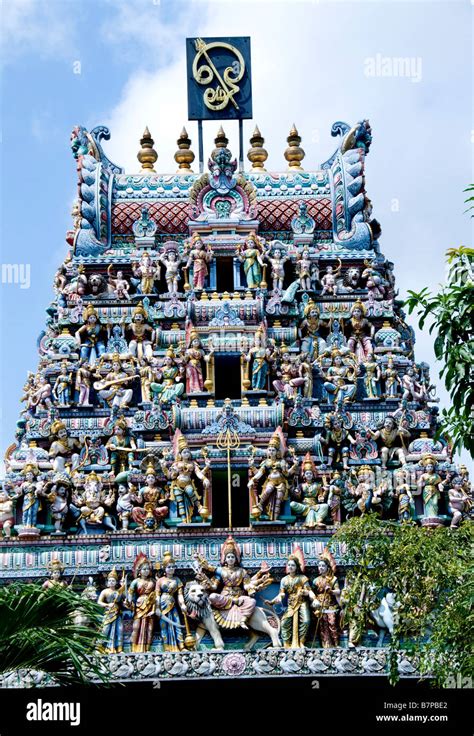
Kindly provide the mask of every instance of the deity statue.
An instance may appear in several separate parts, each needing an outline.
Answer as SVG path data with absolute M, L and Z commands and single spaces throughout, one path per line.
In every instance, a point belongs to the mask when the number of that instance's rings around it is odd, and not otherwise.
M 107 581 L 106 586 L 101 592 L 97 601 L 98 605 L 105 609 L 101 627 L 101 633 L 102 643 L 100 647 L 100 651 L 106 654 L 119 653 L 123 651 L 123 609 L 126 597 L 126 586 L 125 575 L 123 575 L 120 586 L 118 586 L 118 575 L 114 567 L 107 576 Z
M 167 504 L 169 499 L 168 494 L 163 491 L 158 484 L 157 479 L 157 472 L 153 463 L 149 461 L 145 471 L 145 485 L 139 489 L 136 499 L 139 505 L 133 508 L 132 513 L 133 520 L 145 531 L 153 531 L 162 524 L 164 519 L 168 516 L 169 512 Z
M 103 339 L 103 329 L 96 310 L 92 304 L 88 304 L 84 310 L 83 315 L 84 324 L 76 331 L 75 336 L 76 341 L 80 349 L 80 356 L 81 362 L 87 362 L 92 368 L 105 351 L 105 345 Z
M 318 561 L 318 576 L 314 579 L 313 584 L 316 601 L 314 606 L 317 619 L 317 633 L 323 648 L 339 647 L 339 636 L 338 615 L 340 608 L 340 602 L 341 594 L 339 584 L 336 575 L 336 564 L 333 556 L 326 548 Z
M 303 379 L 302 389 L 303 397 L 306 398 L 312 398 L 313 394 L 313 368 L 309 353 L 302 351 L 297 358 L 297 368 L 299 376 Z
M 134 309 L 132 315 L 132 320 L 126 331 L 130 331 L 132 338 L 128 344 L 129 353 L 140 361 L 145 357 L 149 362 L 153 356 L 153 350 L 152 345 L 155 339 L 155 330 L 146 321 L 147 317 L 147 313 L 142 304 L 138 304 Z
M 112 507 L 114 503 L 115 496 L 112 488 L 105 490 L 101 479 L 94 471 L 86 476 L 82 492 L 77 489 L 73 489 L 72 502 L 70 505 L 70 509 L 78 526 L 78 533 L 87 534 L 87 525 L 96 526 L 103 526 L 116 532 L 115 522 L 106 509 Z
M 262 267 L 264 266 L 263 253 L 263 246 L 261 240 L 252 231 L 245 240 L 244 245 L 238 244 L 237 249 L 238 258 L 243 265 L 248 289 L 259 288 L 262 281 Z
M 312 290 L 311 275 L 311 259 L 309 249 L 304 247 L 298 255 L 295 265 L 296 272 L 298 276 L 299 284 L 300 289 L 304 291 Z
M 132 483 L 127 484 L 123 482 L 119 482 L 117 489 L 117 498 L 116 509 L 117 515 L 121 523 L 123 532 L 124 531 L 128 530 L 130 518 L 131 518 L 135 499 L 136 501 L 136 489 Z
M 406 522 L 413 521 L 415 517 L 415 504 L 410 485 L 408 482 L 408 474 L 406 470 L 402 468 L 395 471 L 393 475 L 394 481 L 394 495 L 398 502 L 398 518 L 401 523 Z
M 11 494 L 6 487 L 0 487 L 0 531 L 2 531 L 6 539 L 11 539 L 11 530 L 15 523 L 14 505 L 16 500 L 19 496 L 19 494 Z
M 451 528 L 457 528 L 465 518 L 469 518 L 472 507 L 472 498 L 465 490 L 463 486 L 463 479 L 461 475 L 457 475 L 452 478 L 447 490 L 448 496 L 448 510 L 452 516 L 451 525 L 450 523 Z
M 156 603 L 155 581 L 152 577 L 152 569 L 150 560 L 141 552 L 136 558 L 133 568 L 134 579 L 130 585 L 127 597 L 127 604 L 133 614 L 133 622 L 131 640 L 131 652 L 145 652 L 150 650 L 153 638 L 154 622 Z
M 332 296 L 336 296 L 338 292 L 338 285 L 337 278 L 341 272 L 342 264 L 338 258 L 339 263 L 338 267 L 334 271 L 334 267 L 330 265 L 326 266 L 325 273 L 320 279 L 322 286 L 321 296 L 328 295 Z
M 94 383 L 94 388 L 98 393 L 99 398 L 112 409 L 114 415 L 121 409 L 127 408 L 132 401 L 133 393 L 133 389 L 124 387 L 124 385 L 129 383 L 137 378 L 137 373 L 127 373 L 122 367 L 122 362 L 120 357 L 117 353 L 111 356 L 111 369 L 103 379 L 98 371 L 95 375 L 100 379 Z
M 129 470 L 134 459 L 134 453 L 137 448 L 135 440 L 131 434 L 125 417 L 121 416 L 114 422 L 113 429 L 113 434 L 106 444 L 106 449 L 111 452 L 110 461 L 114 474 L 117 475 L 122 472 Z
M 386 469 L 388 462 L 398 460 L 402 466 L 406 465 L 406 447 L 405 442 L 409 442 L 410 433 L 403 425 L 401 421 L 398 426 L 395 417 L 391 415 L 387 415 L 384 420 L 382 427 L 374 431 L 369 428 L 367 430 L 368 434 L 375 440 L 379 442 L 381 446 L 382 469 Z
M 414 364 L 407 367 L 406 371 L 402 378 L 402 387 L 403 391 L 402 395 L 402 399 L 412 401 L 426 402 L 429 398 L 426 386 L 418 380 L 419 375 Z
M 306 383 L 304 379 L 300 374 L 298 368 L 292 360 L 287 346 L 282 344 L 279 353 L 280 360 L 277 363 L 277 372 L 276 370 L 277 379 L 273 381 L 273 386 L 275 390 L 279 395 L 283 395 L 287 399 L 294 399 L 298 392 L 298 389 Z
M 57 587 L 63 588 L 67 587 L 67 583 L 63 580 L 61 578 L 65 568 L 64 564 L 57 558 L 52 558 L 47 565 L 47 568 L 50 574 L 50 578 L 43 583 L 42 586 L 43 590 L 48 590 Z
M 309 600 L 314 607 L 316 601 L 316 597 L 311 588 L 308 578 L 304 574 L 306 568 L 302 549 L 297 546 L 289 556 L 286 567 L 286 575 L 282 578 L 278 595 L 271 600 L 266 600 L 265 604 L 273 606 L 286 600 L 287 606 L 281 620 L 281 634 L 284 647 L 295 649 L 304 648 L 310 624 L 311 617 Z
M 52 407 L 51 395 L 52 397 L 52 388 L 47 377 L 41 368 L 36 375 L 25 385 L 24 389 L 25 393 L 21 400 L 26 402 L 26 411 L 35 415 L 38 411 L 50 411 Z
M 229 536 L 226 541 L 222 544 L 220 554 L 220 565 L 216 566 L 211 565 L 202 555 L 195 555 L 198 563 L 196 579 L 203 584 L 206 589 L 214 591 L 208 596 L 217 623 L 225 629 L 249 628 L 248 623 L 256 608 L 255 594 L 269 585 L 272 581 L 267 569 L 262 568 L 251 578 L 246 570 L 241 565 L 241 551 L 233 537 Z M 212 578 L 207 577 L 206 572 L 212 573 Z
M 364 379 L 364 385 L 366 392 L 366 398 L 370 400 L 375 400 L 379 398 L 381 394 L 380 385 L 381 372 L 376 360 L 369 360 L 364 363 L 365 372 Z
M 77 406 L 88 407 L 92 406 L 89 400 L 90 398 L 90 392 L 92 376 L 91 367 L 87 361 L 82 361 L 79 366 L 76 373 L 75 384 L 75 389 L 78 393 Z
M 267 342 L 265 336 L 265 329 L 262 324 L 256 331 L 254 337 L 254 345 L 249 351 L 245 357 L 248 364 L 252 363 L 251 377 L 251 386 L 252 390 L 266 391 L 267 387 L 267 379 L 270 365 L 273 363 L 275 353 Z
M 156 614 L 159 620 L 163 651 L 182 651 L 185 647 L 182 626 L 178 608 L 182 611 L 183 616 L 187 616 L 183 592 L 183 582 L 175 575 L 176 569 L 176 562 L 170 551 L 165 551 L 161 566 L 164 574 L 156 579 Z
M 174 403 L 181 397 L 184 392 L 184 383 L 178 380 L 181 376 L 181 368 L 177 361 L 173 348 L 171 346 L 166 352 L 162 366 L 156 370 L 156 381 L 151 383 L 150 388 L 154 399 L 157 399 L 160 404 L 170 404 Z M 202 369 L 198 353 L 204 352 L 198 349 L 201 341 L 195 340 L 196 348 L 191 347 L 187 367 L 189 364 L 189 380 L 190 384 L 195 380 L 201 385 L 198 381 L 202 380 L 202 385 L 204 389 L 204 382 L 202 376 Z
M 210 462 L 206 456 L 204 469 L 200 468 L 197 462 L 193 460 L 191 452 L 188 447 L 186 439 L 179 429 L 175 431 L 173 442 L 174 452 L 174 460 L 170 460 L 168 454 L 164 452 L 161 464 L 163 473 L 171 482 L 171 500 L 175 500 L 177 505 L 177 513 L 182 522 L 188 524 L 192 523 L 193 518 L 196 513 L 205 521 L 209 515 L 207 500 L 207 495 L 210 484 L 208 473 Z M 204 489 L 204 498 L 202 499 L 197 490 L 193 475 L 201 482 Z
M 387 400 L 396 399 L 399 397 L 398 388 L 400 385 L 400 381 L 397 370 L 394 366 L 394 361 L 393 357 L 388 357 L 387 366 L 382 371 L 382 376 L 385 382 L 385 397 Z
M 325 521 L 329 513 L 329 506 L 327 502 L 327 493 L 321 481 L 316 478 L 316 467 L 308 451 L 302 463 L 301 473 L 303 481 L 292 494 L 299 500 L 290 502 L 290 509 L 298 516 L 303 516 L 304 520 L 302 524 L 303 528 L 313 528 L 326 529 Z
M 374 325 L 370 323 L 365 316 L 367 310 L 359 299 L 353 305 L 351 311 L 351 317 L 348 321 L 349 335 L 347 345 L 351 353 L 355 354 L 358 363 L 364 363 L 372 359 L 373 351 L 372 339 L 375 333 Z
M 385 287 L 386 283 L 378 270 L 374 266 L 374 264 L 366 260 L 364 263 L 366 267 L 361 274 L 361 278 L 366 280 L 366 288 L 368 292 L 369 299 L 374 300 L 383 299 L 385 294 Z
M 325 380 L 323 384 L 330 403 L 334 404 L 339 408 L 355 399 L 356 392 L 357 388 L 356 383 L 358 371 L 358 367 L 353 353 L 344 353 L 340 350 L 336 348 L 331 351 L 331 364 L 328 368 L 323 365 L 323 355 L 319 360 L 319 368 Z
M 155 282 L 160 279 L 161 269 L 160 263 L 153 260 L 149 252 L 144 251 L 141 256 L 140 261 L 132 263 L 132 271 L 134 278 L 131 278 L 131 282 L 136 288 L 136 293 L 142 295 L 148 295 L 157 293 Z
M 50 426 L 51 434 L 55 438 L 51 443 L 48 453 L 53 462 L 53 471 L 61 473 L 72 470 L 77 464 L 80 455 L 73 450 L 81 448 L 81 443 L 75 438 L 69 437 L 67 429 L 64 423 L 60 420 L 55 420 Z
M 69 407 L 71 398 L 72 374 L 68 369 L 68 364 L 66 360 L 61 362 L 60 372 L 56 379 L 52 389 L 52 396 L 60 407 Z
M 111 263 L 107 269 L 109 289 L 114 295 L 117 300 L 125 300 L 127 301 L 131 298 L 129 293 L 130 287 L 128 281 L 124 278 L 122 270 L 118 270 L 114 278 L 112 274 L 113 267 Z
M 420 476 L 417 482 L 418 491 L 418 495 L 422 494 L 423 504 L 423 515 L 424 519 L 430 520 L 429 524 L 437 525 L 441 525 L 441 520 L 437 521 L 439 514 L 439 502 L 443 486 L 441 478 L 435 471 L 437 463 L 434 457 L 429 454 L 425 454 L 419 464 L 424 467 L 424 471 Z
M 382 482 L 377 488 L 374 481 L 373 472 L 369 466 L 361 466 L 358 470 L 356 475 L 352 470 L 351 476 L 346 481 L 348 491 L 353 500 L 348 501 L 347 506 L 350 510 L 357 511 L 362 515 L 371 511 L 376 511 L 381 515 L 383 511 L 382 498 L 386 489 Z M 354 484 L 351 479 L 354 474 L 357 482 Z
M 273 284 L 273 291 L 281 293 L 283 289 L 283 285 L 285 274 L 284 265 L 290 258 L 282 252 L 282 248 L 275 244 L 274 243 L 273 247 L 269 247 L 264 251 L 263 258 L 269 262 L 271 266 L 271 273 Z
M 333 412 L 326 415 L 324 423 L 324 432 L 320 439 L 321 443 L 327 447 L 327 465 L 331 468 L 335 460 L 341 462 L 344 470 L 348 470 L 349 444 L 355 444 L 356 440 L 348 430 L 344 426 L 343 416 L 337 412 Z
M 179 290 L 178 285 L 180 278 L 179 268 L 183 260 L 179 254 L 177 246 L 173 243 L 165 244 L 164 252 L 159 257 L 160 262 L 165 266 L 165 278 L 169 294 L 177 294 Z
M 37 480 L 40 473 L 38 466 L 29 462 L 23 468 L 21 472 L 24 477 L 24 481 L 20 484 L 19 491 L 19 495 L 23 496 L 22 515 L 21 523 L 23 527 L 36 528 L 37 517 L 40 506 L 40 498 L 44 485 L 43 481 Z
M 320 313 L 318 307 L 311 299 L 305 306 L 303 314 L 303 319 L 299 326 L 299 334 L 302 339 L 301 346 L 302 351 L 309 354 L 311 361 L 317 360 L 326 347 L 325 341 L 320 337 L 319 332 L 320 327 L 326 325 L 326 323 L 321 322 L 319 317 Z
M 213 252 L 210 244 L 204 245 L 201 237 L 196 233 L 194 233 L 188 246 L 188 259 L 184 268 L 188 271 L 192 266 L 193 272 L 193 279 L 192 286 L 195 291 L 203 291 L 206 278 L 209 272 L 208 265 L 211 261 L 213 256 Z
M 71 481 L 69 477 L 66 473 L 56 473 L 52 480 L 46 483 L 44 492 L 42 493 L 45 497 L 50 506 L 51 516 L 54 522 L 55 529 L 54 534 L 61 535 L 65 533 L 63 525 L 69 509 L 68 498 L 71 487 Z
M 277 520 L 280 515 L 282 503 L 287 499 L 290 479 L 296 472 L 298 463 L 293 451 L 289 450 L 293 455 L 291 467 L 287 465 L 285 458 L 286 450 L 284 436 L 279 426 L 270 440 L 266 453 L 266 459 L 261 462 L 259 467 L 249 480 L 248 485 L 249 490 L 253 494 L 260 480 L 264 479 L 260 496 L 258 496 L 251 513 L 253 518 L 259 519 L 262 514 L 266 514 L 269 520 Z M 249 468 L 253 465 L 252 457 L 249 461 Z
M 331 520 L 334 527 L 339 527 L 341 523 L 341 500 L 343 492 L 345 488 L 345 484 L 340 473 L 336 470 L 332 475 L 329 482 L 329 491 L 327 503 L 328 503 Z
M 139 361 L 138 373 L 140 378 L 141 396 L 141 403 L 151 403 L 151 386 L 155 379 L 156 378 L 155 371 L 149 363 L 144 358 Z
M 202 361 L 209 362 L 212 355 L 212 350 L 206 355 L 203 348 L 197 329 L 191 328 L 188 338 L 188 346 L 185 351 L 182 359 L 185 366 L 186 376 L 186 393 L 188 394 L 204 392 L 205 384 L 203 373 Z

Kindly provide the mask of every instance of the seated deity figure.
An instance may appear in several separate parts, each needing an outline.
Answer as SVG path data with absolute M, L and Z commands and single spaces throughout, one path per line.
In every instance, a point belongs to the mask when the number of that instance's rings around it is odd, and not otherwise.
M 260 569 L 252 578 L 241 564 L 241 550 L 233 537 L 229 536 L 226 541 L 222 544 L 220 552 L 220 565 L 216 566 L 210 564 L 203 555 L 196 554 L 197 569 L 196 578 L 206 589 L 211 591 L 209 598 L 216 622 L 225 629 L 248 628 L 247 624 L 256 607 L 255 593 L 266 588 L 272 581 L 268 570 Z M 205 574 L 210 573 L 212 577 Z
M 397 459 L 402 466 L 406 465 L 406 444 L 408 444 L 410 437 L 410 432 L 401 424 L 397 424 L 396 418 L 389 414 L 385 418 L 381 427 L 375 431 L 368 428 L 367 431 L 370 436 L 379 443 L 382 462 L 382 469 L 386 469 L 388 463 Z
M 305 574 L 305 562 L 303 553 L 300 547 L 296 546 L 288 558 L 286 566 L 286 574 L 281 580 L 279 593 L 273 599 L 264 601 L 268 605 L 273 606 L 286 602 L 286 609 L 281 620 L 281 634 L 284 647 L 294 649 L 304 648 L 311 621 L 311 612 L 310 605 L 316 606 L 316 597 L 312 589 L 308 578 Z
M 375 328 L 365 316 L 366 312 L 365 307 L 359 299 L 353 305 L 351 311 L 351 317 L 348 321 L 348 331 L 349 335 L 347 343 L 348 348 L 356 357 L 358 363 L 364 363 L 372 359 L 373 349 L 372 339 L 375 333 Z
M 266 340 L 264 327 L 260 326 L 255 332 L 254 341 L 254 345 L 249 351 L 245 357 L 247 364 L 251 364 L 251 389 L 263 391 L 267 390 L 267 382 L 269 370 L 275 358 L 275 352 Z
M 298 367 L 292 359 L 291 355 L 287 346 L 283 344 L 279 351 L 279 361 L 277 358 L 277 372 L 276 370 L 277 379 L 273 381 L 273 387 L 277 393 L 287 399 L 294 399 L 301 387 L 305 385 L 305 380 L 299 372 Z
M 111 359 L 112 369 L 102 380 L 100 373 L 96 373 L 100 380 L 94 383 L 94 388 L 98 393 L 99 398 L 112 409 L 112 413 L 116 415 L 119 409 L 127 408 L 131 403 L 133 395 L 133 389 L 125 386 L 137 378 L 138 374 L 135 372 L 131 374 L 126 372 L 122 366 L 122 361 L 119 354 L 114 354 Z
M 323 648 L 333 648 L 339 646 L 339 633 L 338 616 L 340 609 L 341 593 L 338 581 L 336 575 L 336 564 L 333 556 L 326 548 L 318 561 L 318 575 L 313 581 L 313 587 L 316 600 L 314 607 L 317 620 L 317 632 Z
M 317 528 L 324 529 L 326 526 L 325 521 L 329 513 L 329 506 L 327 502 L 327 491 L 323 486 L 322 482 L 316 478 L 316 467 L 308 451 L 303 461 L 301 471 L 303 481 L 292 494 L 298 499 L 290 502 L 290 509 L 298 516 L 302 516 L 304 520 L 302 526 L 306 528 Z
M 53 439 L 50 445 L 48 453 L 53 465 L 53 470 L 60 473 L 73 471 L 78 462 L 80 456 L 75 450 L 81 450 L 81 443 L 78 439 L 69 436 L 66 426 L 61 420 L 55 420 L 51 425 L 50 429 Z
M 470 517 L 472 506 L 472 496 L 468 494 L 463 486 L 463 478 L 459 475 L 455 475 L 452 479 L 447 489 L 448 499 L 448 508 L 449 512 L 452 516 L 450 527 L 455 528 L 459 527 L 462 521 Z
M 161 268 L 160 263 L 154 261 L 149 252 L 144 251 L 141 256 L 140 261 L 132 263 L 132 271 L 134 278 L 131 278 L 131 282 L 135 286 L 137 294 L 144 295 L 157 294 L 155 282 L 160 280 Z
M 52 398 L 53 394 L 52 387 L 43 369 L 40 369 L 32 379 L 25 387 L 25 394 L 21 401 L 26 401 L 26 412 L 30 414 L 35 414 L 38 412 L 47 412 L 51 410 L 53 405 Z
M 145 485 L 141 487 L 136 495 L 136 500 L 139 504 L 132 509 L 132 517 L 139 527 L 145 531 L 154 531 L 160 525 L 169 514 L 168 503 L 169 495 L 158 485 L 157 474 L 154 464 L 150 461 L 147 466 L 145 472 Z
M 165 278 L 169 294 L 177 294 L 179 290 L 179 282 L 181 278 L 179 270 L 180 265 L 183 261 L 178 251 L 177 245 L 173 243 L 169 243 L 164 245 L 164 252 L 159 257 L 160 262 L 165 266 Z
M 318 362 L 318 367 L 324 379 L 323 386 L 330 402 L 339 408 L 355 399 L 356 392 L 357 388 L 356 383 L 358 372 L 358 367 L 353 353 L 344 353 L 337 348 L 332 350 L 330 354 L 331 363 L 327 368 L 323 359 L 328 354 L 323 354 Z
M 109 512 L 105 509 L 112 507 L 114 503 L 115 496 L 112 488 L 105 490 L 101 479 L 94 471 L 86 476 L 84 482 L 84 486 L 82 491 L 77 488 L 73 490 L 72 501 L 70 505 L 70 509 L 78 525 L 78 533 L 87 534 L 87 525 L 96 526 L 102 525 L 107 528 L 116 531 L 115 523 Z
M 130 333 L 132 338 L 128 344 L 128 348 L 131 355 L 139 361 L 145 358 L 149 361 L 153 358 L 153 343 L 155 339 L 155 330 L 146 322 L 147 316 L 147 312 L 141 303 L 134 308 L 132 315 L 132 321 L 125 331 Z
M 286 450 L 284 437 L 280 426 L 275 432 L 269 443 L 266 453 L 267 457 L 261 462 L 259 467 L 249 480 L 248 486 L 251 493 L 256 493 L 256 488 L 262 480 L 262 491 L 256 498 L 251 514 L 254 519 L 258 519 L 265 513 L 269 520 L 277 520 L 280 515 L 282 505 L 288 496 L 290 480 L 297 470 L 298 463 L 293 451 L 292 465 L 288 466 L 285 458 Z M 252 457 L 249 462 L 249 467 L 252 467 Z
M 208 267 L 212 260 L 213 256 L 213 252 L 210 244 L 205 245 L 200 235 L 195 232 L 187 245 L 188 253 L 188 259 L 184 267 L 188 273 L 192 266 L 193 277 L 192 285 L 193 291 L 203 291 L 209 271 Z
M 314 301 L 310 300 L 306 305 L 303 312 L 303 318 L 299 326 L 299 335 L 301 339 L 301 350 L 309 355 L 311 361 L 316 361 L 326 348 L 326 343 L 320 335 L 319 331 L 321 327 L 328 325 L 320 320 L 320 313 L 318 308 Z
M 262 281 L 262 267 L 264 266 L 263 255 L 263 249 L 262 242 L 257 237 L 253 231 L 245 240 L 244 245 L 238 244 L 237 249 L 239 259 L 243 266 L 248 288 L 250 289 L 259 288 Z
M 173 404 L 184 394 L 184 383 L 178 380 L 182 376 L 181 368 L 172 347 L 167 350 L 162 364 L 155 372 L 156 380 L 151 383 L 150 387 L 153 398 L 157 400 L 160 404 Z M 197 347 L 192 350 L 197 352 Z M 194 359 L 190 357 L 189 362 Z
M 76 331 L 75 336 L 76 341 L 80 349 L 80 356 L 81 362 L 86 362 L 93 367 L 105 351 L 105 346 L 103 334 L 103 328 L 96 311 L 92 304 L 88 304 L 84 310 L 83 315 L 84 324 Z
M 381 514 L 383 511 L 382 498 L 385 492 L 385 488 L 383 483 L 376 487 L 373 475 L 373 472 L 369 466 L 361 466 L 358 470 L 356 476 L 356 483 L 354 484 L 349 476 L 346 482 L 346 485 L 350 495 L 353 499 L 352 503 L 348 502 L 347 507 L 350 505 L 353 511 L 357 511 L 362 515 L 371 511 L 375 511 Z
M 188 447 L 186 439 L 180 430 L 176 430 L 173 441 L 174 459 L 170 459 L 169 454 L 165 452 L 160 464 L 165 477 L 170 480 L 170 500 L 176 501 L 177 514 L 182 523 L 190 524 L 197 513 L 205 521 L 209 515 L 207 499 L 207 494 L 210 487 L 210 482 L 208 475 L 210 461 L 206 457 L 204 469 L 201 469 L 197 462 L 193 460 L 191 452 Z M 199 495 L 194 478 L 200 481 L 204 490 L 204 498 Z

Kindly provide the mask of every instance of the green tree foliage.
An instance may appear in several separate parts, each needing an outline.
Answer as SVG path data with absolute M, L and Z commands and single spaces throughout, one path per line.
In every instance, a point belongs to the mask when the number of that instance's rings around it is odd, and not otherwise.
M 343 563 L 348 565 L 345 595 L 345 620 L 354 623 L 360 631 L 373 627 L 370 612 L 376 608 L 381 594 L 389 590 L 395 594 L 396 610 L 394 635 L 390 643 L 391 666 L 390 679 L 393 684 L 400 678 L 397 669 L 397 652 L 404 649 L 416 655 L 420 673 L 441 686 L 448 684 L 453 676 L 474 678 L 474 660 L 472 646 L 474 638 L 474 614 L 472 608 L 474 589 L 472 558 L 473 522 L 464 522 L 459 529 L 443 528 L 426 529 L 412 524 L 402 524 L 380 521 L 374 513 L 348 520 L 335 534 L 330 544 L 343 546 Z
M 55 682 L 62 685 L 87 682 L 93 675 L 104 683 L 108 678 L 102 659 L 97 654 L 98 634 L 102 613 L 97 604 L 80 596 L 69 588 L 55 586 L 44 590 L 38 584 L 12 583 L 0 589 L 0 674 L 15 671 L 40 671 L 50 674 Z
M 442 286 L 438 294 L 433 294 L 426 288 L 419 292 L 410 291 L 406 304 L 410 314 L 416 309 L 421 330 L 427 320 L 431 321 L 429 332 L 435 333 L 434 350 L 437 359 L 444 362 L 444 366 L 440 374 L 450 395 L 452 404 L 451 408 L 443 410 L 440 431 L 451 439 L 454 448 L 461 450 L 464 446 L 474 458 L 474 339 L 473 331 L 474 275 L 474 249 L 463 246 L 457 249 L 447 250 L 448 271 L 446 284 Z M 466 201 L 469 205 L 468 211 L 474 210 L 474 184 L 466 190 L 470 195 Z

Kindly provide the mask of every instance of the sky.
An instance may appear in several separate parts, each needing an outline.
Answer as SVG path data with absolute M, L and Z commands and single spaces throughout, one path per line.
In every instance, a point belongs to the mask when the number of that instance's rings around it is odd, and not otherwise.
M 185 124 L 197 154 L 197 123 L 187 121 L 185 37 L 250 35 L 252 52 L 253 120 L 244 122 L 245 143 L 258 123 L 269 153 L 268 170 L 285 170 L 286 137 L 295 122 L 306 154 L 302 167 L 314 170 L 331 155 L 336 145 L 329 132 L 336 119 L 353 124 L 368 117 L 374 138 L 366 163 L 366 188 L 383 231 L 380 241 L 382 251 L 394 264 L 401 299 L 409 289 L 437 288 L 445 273 L 444 253 L 448 248 L 472 244 L 472 222 L 465 212 L 463 189 L 472 181 L 472 22 L 473 4 L 468 0 L 410 1 L 379 0 L 343 2 L 336 0 L 217 0 L 4 0 L 1 11 L 0 264 L 1 355 L 0 454 L 13 441 L 22 387 L 28 371 L 37 367 L 36 339 L 45 325 L 45 309 L 53 298 L 52 277 L 67 253 L 65 234 L 73 222 L 70 213 L 76 187 L 75 165 L 68 143 L 73 125 L 108 125 L 113 137 L 103 146 L 110 159 L 134 174 L 140 169 L 136 157 L 142 132 L 148 124 L 158 153 L 157 172 L 168 173 L 175 171 L 176 138 Z M 448 401 L 434 359 L 431 336 L 417 330 L 416 358 L 430 363 L 443 407 Z M 205 160 L 210 150 L 217 125 L 204 123 Z M 237 122 L 224 124 L 233 152 L 237 155 Z M 20 283 L 6 283 L 4 265 L 17 264 Z M 405 59 L 398 75 L 395 59 Z

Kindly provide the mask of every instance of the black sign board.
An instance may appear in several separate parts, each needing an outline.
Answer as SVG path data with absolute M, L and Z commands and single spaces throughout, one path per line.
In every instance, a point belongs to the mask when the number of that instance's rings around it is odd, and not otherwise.
M 186 38 L 188 89 L 188 116 L 190 120 L 252 119 L 251 68 L 250 37 L 227 38 Z

